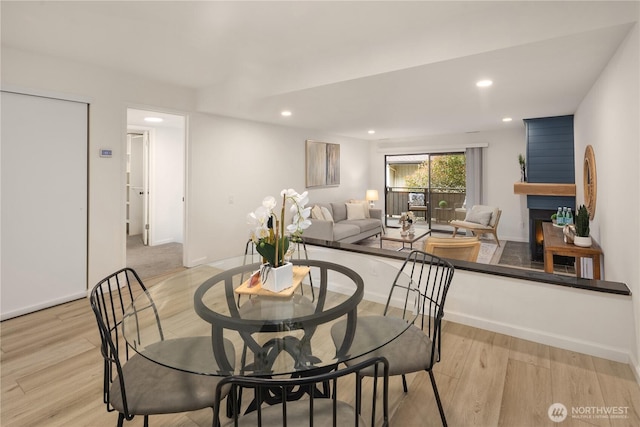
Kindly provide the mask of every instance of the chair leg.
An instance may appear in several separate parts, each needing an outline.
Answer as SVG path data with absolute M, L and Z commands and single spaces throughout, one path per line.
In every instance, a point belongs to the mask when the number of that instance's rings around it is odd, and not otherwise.
M 432 371 L 428 370 L 429 374 L 437 404 L 440 414 L 443 426 L 443 427 L 447 427 L 447 424 L 445 415 L 437 388 L 434 375 Z
M 458 231 L 458 227 L 454 227 L 454 231 L 452 237 L 456 237 L 457 231 Z
M 144 427 L 148 427 L 149 425 L 149 419 L 148 421 L 149 416 L 147 415 L 145 415 L 144 418 Z
M 500 243 L 498 238 L 497 233 L 495 230 L 492 234 L 493 234 L 495 239 L 498 246 L 499 247 L 500 247 Z
M 361 406 L 361 397 L 359 392 L 356 401 L 356 413 L 360 415 L 362 407 Z M 362 390 L 362 388 L 363 376 L 362 376 L 358 373 L 356 377 L 356 381 L 358 382 L 357 388 L 358 390 Z M 336 397 L 334 392 L 334 401 Z
M 118 427 L 122 427 L 123 426 L 124 418 L 124 414 L 120 413 L 118 415 L 118 420 L 117 425 Z
M 408 391 L 407 383 L 406 381 L 406 377 L 403 373 L 402 375 L 402 379 L 403 389 L 406 394 Z

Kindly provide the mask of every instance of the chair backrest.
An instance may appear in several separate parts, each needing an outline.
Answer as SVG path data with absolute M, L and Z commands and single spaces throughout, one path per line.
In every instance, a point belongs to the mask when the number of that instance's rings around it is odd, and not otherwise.
M 125 386 L 122 370 L 122 364 L 136 352 L 127 345 L 122 336 L 122 323 L 125 311 L 131 306 L 135 297 L 142 293 L 146 293 L 146 288 L 136 272 L 132 269 L 124 268 L 108 276 L 95 285 L 90 294 L 90 304 L 96 318 L 101 339 L 101 351 L 104 361 L 104 370 L 103 395 L 104 401 L 110 411 L 109 396 L 111 385 L 117 376 L 120 383 L 125 414 L 129 414 Z M 159 337 L 163 340 L 163 334 L 156 308 L 150 297 L 142 307 L 136 306 L 137 311 L 151 309 L 155 313 Z
M 493 225 L 491 226 L 495 229 L 497 229 L 499 221 L 502 211 L 499 209 L 498 209 L 495 215 L 495 220 L 492 221 Z
M 454 268 L 451 263 L 437 256 L 418 250 L 413 250 L 407 256 L 402 266 L 394 279 L 383 315 L 397 315 L 405 319 L 411 319 L 415 317 L 414 310 L 417 310 L 418 316 L 414 323 L 431 339 L 434 344 L 431 348 L 431 359 L 434 363 L 440 360 L 441 351 L 440 346 L 440 331 L 446 297 L 453 278 Z M 416 288 L 419 292 L 419 301 L 409 300 L 415 298 L 416 294 L 407 290 Z
M 233 408 L 233 425 L 237 425 L 240 419 L 242 425 L 271 426 L 327 425 L 342 426 L 352 425 L 358 427 L 363 425 L 363 413 L 369 413 L 371 417 L 370 426 L 389 426 L 388 403 L 388 386 L 389 368 L 387 360 L 383 357 L 374 357 L 342 369 L 336 369 L 338 365 L 320 370 L 310 371 L 308 375 L 291 378 L 273 378 L 242 376 L 232 376 L 222 379 L 216 389 L 216 405 L 214 409 L 214 421 L 219 419 L 224 406 L 222 403 L 226 389 L 230 386 L 227 405 Z M 253 389 L 255 398 L 259 401 L 254 411 L 241 415 L 243 408 L 238 408 L 238 398 L 240 389 Z M 371 399 L 370 403 L 363 402 L 363 386 L 361 371 L 373 366 L 374 379 L 366 384 L 371 388 L 371 395 L 367 392 L 364 396 Z M 382 411 L 381 417 L 376 412 L 378 397 L 378 380 L 383 377 L 383 387 L 381 399 Z M 268 402 L 272 405 L 263 405 L 262 402 Z M 353 377 L 349 381 L 345 378 L 349 376 Z M 273 399 L 277 399 L 278 403 L 274 404 Z M 330 387 L 325 387 L 329 383 Z
M 471 237 L 441 238 L 429 236 L 425 241 L 424 252 L 444 258 L 461 260 L 474 262 L 476 261 L 480 250 L 481 244 L 477 236 Z

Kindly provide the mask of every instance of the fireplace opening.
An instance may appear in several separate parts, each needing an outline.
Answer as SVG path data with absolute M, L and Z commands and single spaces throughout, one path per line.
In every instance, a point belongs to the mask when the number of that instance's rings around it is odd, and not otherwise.
M 529 209 L 529 242 L 531 258 L 531 261 L 544 262 L 544 252 L 543 239 L 542 222 L 551 222 L 551 215 L 557 212 L 553 210 L 535 209 Z M 554 264 L 557 265 L 573 266 L 576 258 L 563 256 L 554 255 Z

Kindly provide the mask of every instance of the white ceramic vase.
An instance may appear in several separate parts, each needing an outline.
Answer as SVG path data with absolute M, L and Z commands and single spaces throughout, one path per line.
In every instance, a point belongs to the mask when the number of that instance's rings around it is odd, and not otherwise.
M 260 277 L 262 285 L 262 288 L 274 292 L 279 292 L 292 286 L 293 284 L 293 264 L 289 262 L 279 267 L 275 268 L 269 266 L 263 266 Z
M 591 236 L 584 237 L 576 236 L 578 235 L 574 236 L 574 242 L 573 240 L 574 245 L 581 247 L 591 247 L 592 245 L 592 241 Z

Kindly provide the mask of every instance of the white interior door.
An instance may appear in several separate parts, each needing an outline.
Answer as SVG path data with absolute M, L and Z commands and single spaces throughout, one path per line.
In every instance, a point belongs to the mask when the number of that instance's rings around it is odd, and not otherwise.
M 5 92 L 1 92 L 1 236 L 1 285 L 0 318 L 5 319 L 86 296 L 87 288 L 87 148 L 88 142 L 87 125 L 88 105 L 83 103 Z
M 131 133 L 127 134 L 129 159 L 128 171 L 129 175 L 128 180 L 128 193 L 129 208 L 128 219 L 129 223 L 128 234 L 132 236 L 140 235 L 144 245 L 148 245 L 149 215 L 149 143 L 148 132 L 141 133 Z

